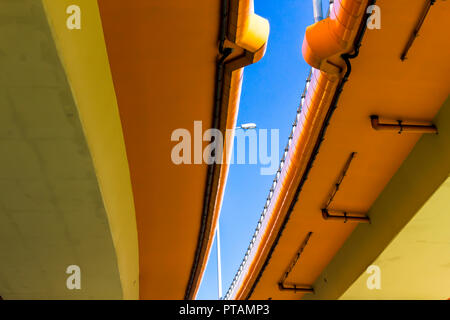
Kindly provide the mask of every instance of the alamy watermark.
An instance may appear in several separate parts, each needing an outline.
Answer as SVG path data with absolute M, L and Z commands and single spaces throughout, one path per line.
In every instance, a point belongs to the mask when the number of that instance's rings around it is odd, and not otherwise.
M 81 270 L 79 266 L 77 265 L 71 265 L 66 268 L 66 274 L 67 274 L 71 275 L 67 278 L 66 283 L 66 285 L 67 289 L 72 290 L 77 289 L 75 290 L 80 290 L 81 288 Z
M 69 16 L 66 21 L 66 25 L 69 30 L 80 29 L 81 29 L 81 10 L 79 6 L 77 5 L 71 5 L 66 8 L 66 12 Z
M 371 30 L 377 29 L 377 30 L 381 29 L 381 10 L 379 6 L 375 5 L 371 5 L 367 7 L 366 13 L 370 15 L 368 19 L 366 24 L 368 29 Z
M 209 164 L 235 164 L 261 164 L 260 175 L 272 175 L 276 173 L 278 169 L 280 159 L 279 154 L 279 129 L 270 129 L 270 136 L 267 129 L 247 130 L 241 128 L 227 129 L 224 136 L 220 130 L 214 128 L 203 131 L 202 121 L 194 121 L 193 130 L 193 135 L 189 129 L 179 128 L 174 130 L 171 135 L 171 141 L 178 142 L 172 149 L 171 154 L 171 159 L 173 163 L 177 165 L 186 164 L 200 164 L 204 163 Z M 209 143 L 204 148 L 204 141 Z M 269 135 L 270 137 L 270 149 L 269 146 Z M 234 153 L 236 156 L 236 163 L 234 157 Z
M 381 269 L 379 266 L 375 265 L 371 265 L 366 269 L 366 273 L 370 275 L 367 279 L 366 281 L 366 285 L 369 290 L 381 290 Z

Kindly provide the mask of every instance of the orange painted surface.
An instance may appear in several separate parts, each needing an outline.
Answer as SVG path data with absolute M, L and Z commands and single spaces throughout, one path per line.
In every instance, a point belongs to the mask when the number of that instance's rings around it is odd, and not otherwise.
M 98 1 L 125 140 L 135 203 L 139 245 L 140 271 L 140 299 L 183 299 L 193 270 L 194 274 L 190 298 L 194 298 L 206 265 L 222 201 L 229 165 L 217 166 L 215 173 L 210 204 L 206 221 L 201 222 L 204 206 L 207 170 L 207 164 L 175 165 L 171 160 L 171 150 L 178 142 L 171 141 L 171 134 L 175 129 L 182 128 L 191 131 L 191 143 L 202 140 L 202 132 L 194 136 L 194 121 L 202 121 L 203 131 L 213 127 L 213 117 L 220 20 L 220 1 L 165 1 L 131 0 L 124 2 L 104 0 Z M 250 47 L 260 43 L 265 44 L 254 52 L 249 52 L 233 43 L 226 44 L 237 48 L 226 62 L 220 129 L 234 128 L 237 116 L 241 82 L 241 68 L 260 59 L 264 53 L 268 34 L 268 22 L 258 17 L 256 26 L 247 30 L 245 38 Z M 254 15 L 249 6 L 251 0 L 232 0 L 233 8 L 231 16 L 240 16 L 234 22 L 238 27 Z M 198 240 L 202 223 L 205 227 L 204 239 Z M 199 260 L 194 264 L 196 248 L 200 248 Z M 208 142 L 200 142 L 203 148 L 207 146 Z M 192 148 L 192 162 L 194 162 L 194 148 Z M 238 4 L 247 10 L 240 10 Z
M 208 260 L 215 234 L 215 230 L 219 217 L 226 185 L 229 167 L 228 164 L 233 144 L 234 134 L 238 114 L 243 72 L 243 67 L 258 62 L 265 54 L 269 32 L 269 25 L 267 20 L 255 14 L 253 10 L 253 0 L 231 0 L 229 3 L 229 13 L 227 35 L 224 47 L 229 47 L 233 48 L 232 54 L 225 60 L 222 92 L 223 96 L 221 106 L 220 129 L 223 133 L 224 139 L 224 151 L 222 164 L 216 165 L 214 180 L 213 182 L 214 188 L 212 199 L 209 209 L 211 213 L 206 223 L 209 231 L 200 252 L 200 262 L 196 270 L 190 298 L 195 298 Z M 232 135 L 228 138 L 226 130 L 231 130 Z
M 323 220 L 321 212 L 338 177 L 351 152 L 357 152 L 330 209 L 354 212 L 368 212 L 372 204 L 408 155 L 421 135 L 416 133 L 402 134 L 376 131 L 371 127 L 370 114 L 380 115 L 380 119 L 399 119 L 415 121 L 431 121 L 450 92 L 450 63 L 447 58 L 450 51 L 450 38 L 441 36 L 441 31 L 449 29 L 450 2 L 437 1 L 425 21 L 420 33 L 420 37 L 416 39 L 405 62 L 400 61 L 400 55 L 424 7 L 425 1 L 398 1 L 378 0 L 382 15 L 382 28 L 378 30 L 366 30 L 358 58 L 351 60 L 352 72 L 346 84 L 328 128 L 324 140 L 285 229 L 261 277 L 257 283 L 250 299 L 300 299 L 303 294 L 279 290 L 278 283 L 308 232 L 314 232 L 300 258 L 287 279 L 285 284 L 312 285 L 354 229 L 356 223 Z M 302 166 L 309 156 L 307 147 L 302 143 L 297 132 L 292 145 L 303 149 L 303 155 L 295 148 L 290 151 L 292 162 L 282 178 L 282 192 L 275 195 L 274 215 L 269 222 L 263 239 L 258 242 L 258 252 L 252 259 L 233 298 L 245 298 L 251 288 L 256 282 L 256 278 L 267 256 L 267 247 L 271 246 L 291 200 L 292 189 L 297 187 Z M 315 104 L 311 101 L 318 100 L 328 107 L 330 100 L 325 90 L 316 90 L 312 81 L 306 103 L 309 107 Z M 307 127 L 302 130 L 314 138 L 314 131 Z
M 335 74 L 341 71 L 332 64 L 341 64 L 339 55 L 352 49 L 354 35 L 359 26 L 359 24 L 367 6 L 367 0 L 336 0 L 330 13 L 330 16 L 306 28 L 305 36 L 302 47 L 303 56 L 306 62 L 315 68 Z
M 219 25 L 220 3 L 216 1 L 152 1 L 140 0 L 120 1 L 98 0 L 125 139 L 135 202 L 140 254 L 140 299 L 182 299 L 185 293 L 197 244 L 202 210 L 207 168 L 205 164 L 176 166 L 171 160 L 171 149 L 177 143 L 170 140 L 173 130 L 184 127 L 193 133 L 194 120 L 203 121 L 203 129 L 211 128 Z

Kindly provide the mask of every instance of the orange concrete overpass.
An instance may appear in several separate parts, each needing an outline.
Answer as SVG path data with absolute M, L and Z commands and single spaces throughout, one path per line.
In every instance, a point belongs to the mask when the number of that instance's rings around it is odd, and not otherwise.
M 226 295 L 226 299 L 394 299 L 449 298 L 449 256 L 448 179 L 450 172 L 450 107 L 449 103 L 450 83 L 450 40 L 441 33 L 449 29 L 450 4 L 445 1 L 393 1 L 339 0 L 334 2 L 328 17 L 307 28 L 302 49 L 304 59 L 314 68 L 308 80 L 286 150 L 248 249 Z M 373 264 L 381 269 L 382 290 L 371 290 L 366 286 L 367 268 Z M 381 15 L 381 28 L 368 28 L 367 20 L 380 9 Z
M 212 243 L 227 177 L 228 165 L 176 165 L 171 160 L 171 133 L 178 128 L 192 129 L 194 121 L 202 121 L 205 127 L 225 130 L 236 126 L 243 67 L 260 60 L 264 54 L 269 32 L 268 21 L 255 14 L 252 0 L 212 1 L 170 1 L 48 0 L 36 1 L 18 0 L 0 3 L 2 53 L 0 57 L 2 70 L 0 94 L 2 126 L 0 144 L 2 156 L 0 178 L 0 295 L 6 299 L 192 299 L 196 295 Z M 66 289 L 66 267 L 77 264 L 81 270 L 81 290 Z

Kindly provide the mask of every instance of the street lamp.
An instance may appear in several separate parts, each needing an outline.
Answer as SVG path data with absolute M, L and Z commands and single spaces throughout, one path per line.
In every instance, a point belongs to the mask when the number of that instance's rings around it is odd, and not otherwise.
M 216 231 L 216 235 L 217 257 L 217 269 L 218 291 L 218 300 L 222 299 L 222 281 L 221 266 L 221 262 L 220 241 L 220 230 L 219 225 L 220 215 L 217 222 Z M 256 129 L 257 125 L 254 123 L 245 123 L 240 126 L 235 128 L 236 129 L 240 129 L 247 130 Z
M 254 129 L 257 127 L 255 123 L 245 123 L 240 126 L 235 128 L 236 129 L 241 129 L 245 130 Z

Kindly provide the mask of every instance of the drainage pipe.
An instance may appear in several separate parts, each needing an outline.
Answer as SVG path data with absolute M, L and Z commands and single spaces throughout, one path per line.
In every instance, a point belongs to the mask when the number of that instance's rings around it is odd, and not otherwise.
M 435 1 L 436 0 L 428 0 L 423 10 L 415 28 L 411 34 L 409 39 L 401 55 L 400 59 L 403 61 L 407 60 L 407 55 L 415 40 L 418 36 L 421 28 L 425 20 L 425 19 L 429 12 L 430 8 L 434 5 Z
M 379 116 L 375 115 L 370 116 L 372 128 L 379 131 L 397 131 L 400 135 L 402 132 L 417 133 L 433 133 L 437 134 L 437 130 L 436 126 L 432 124 L 428 125 L 418 125 L 404 124 L 402 120 L 397 120 L 398 124 L 392 124 L 380 123 Z
M 278 285 L 280 291 L 294 291 L 294 293 L 299 292 L 310 293 L 314 293 L 314 289 L 311 287 L 298 287 L 295 285 L 294 285 L 291 287 L 286 287 L 283 283 L 279 282 Z
M 323 19 L 322 4 L 322 0 L 313 0 L 314 19 L 314 22 L 318 22 Z
M 343 221 L 344 223 L 348 221 L 352 222 L 369 223 L 370 223 L 370 219 L 368 217 L 364 216 L 358 216 L 350 215 L 349 216 L 347 212 L 342 212 L 342 215 L 331 215 L 328 209 L 322 209 L 322 215 L 325 220 L 336 220 Z

